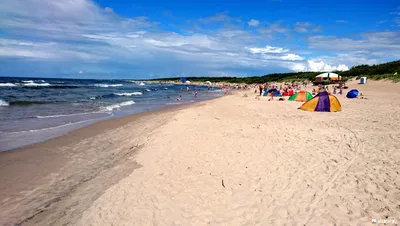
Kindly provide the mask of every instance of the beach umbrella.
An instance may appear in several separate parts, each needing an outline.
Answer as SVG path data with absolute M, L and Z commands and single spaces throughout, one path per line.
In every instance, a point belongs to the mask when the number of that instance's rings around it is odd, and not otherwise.
M 347 94 L 346 97 L 352 99 L 352 98 L 356 98 L 359 94 L 359 91 L 356 89 L 352 89 L 354 90 L 350 90 Z
M 182 76 L 181 81 L 183 83 L 187 82 L 186 81 L 186 78 L 183 78 Z

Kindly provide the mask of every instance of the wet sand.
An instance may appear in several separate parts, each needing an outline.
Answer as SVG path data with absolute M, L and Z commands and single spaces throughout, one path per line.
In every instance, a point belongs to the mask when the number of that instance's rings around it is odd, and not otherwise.
M 254 90 L 247 91 L 247 97 L 241 92 L 213 100 L 100 122 L 47 142 L 8 152 L 0 153 L 0 196 L 0 223 L 8 225 L 18 224 L 29 225 L 300 225 L 372 225 L 372 219 L 400 221 L 400 84 L 370 81 L 365 85 L 359 85 L 354 82 L 349 83 L 349 89 L 358 88 L 367 99 L 346 99 L 344 95 L 338 97 L 342 104 L 343 111 L 339 113 L 315 113 L 296 110 L 302 103 L 283 101 L 267 101 L 266 97 L 255 98 Z

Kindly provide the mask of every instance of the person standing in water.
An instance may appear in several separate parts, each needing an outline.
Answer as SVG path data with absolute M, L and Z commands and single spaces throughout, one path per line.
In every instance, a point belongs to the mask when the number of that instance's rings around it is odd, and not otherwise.
M 182 97 L 181 95 L 178 99 L 177 97 L 177 101 L 182 101 Z
M 188 93 L 190 90 L 190 89 L 187 85 L 186 90 Z
M 195 97 L 199 96 L 198 95 L 198 92 L 196 90 L 194 96 Z

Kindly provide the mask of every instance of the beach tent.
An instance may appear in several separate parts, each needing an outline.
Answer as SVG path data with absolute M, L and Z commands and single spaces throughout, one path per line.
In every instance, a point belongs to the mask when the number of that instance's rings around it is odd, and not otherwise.
M 347 94 L 346 97 L 352 99 L 352 98 L 356 98 L 358 96 L 359 92 L 357 89 L 352 89 L 354 90 L 350 90 Z
M 281 95 L 280 91 L 279 90 L 275 92 L 274 91 L 273 96 L 278 97 L 282 96 Z
M 182 83 L 186 83 L 186 78 L 183 78 L 182 76 L 181 81 Z
M 334 96 L 325 91 L 322 91 L 319 93 L 313 98 L 302 105 L 299 109 L 307 111 L 316 112 L 337 112 L 341 111 L 341 105 L 338 99 Z
M 299 91 L 301 92 L 296 93 L 289 97 L 291 98 L 287 99 L 290 101 L 305 102 L 313 98 L 312 94 L 308 92 L 303 91 Z
M 315 81 L 318 82 L 325 80 L 323 79 L 334 80 L 341 80 L 341 78 L 338 74 L 329 72 L 325 73 L 324 73 L 317 75 Z
M 206 81 L 205 84 L 211 85 L 213 84 L 209 81 Z

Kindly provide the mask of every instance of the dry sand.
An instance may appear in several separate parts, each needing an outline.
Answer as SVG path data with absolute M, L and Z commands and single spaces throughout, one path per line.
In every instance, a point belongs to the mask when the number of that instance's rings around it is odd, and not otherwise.
M 248 97 L 243 97 L 243 92 L 200 103 L 98 123 L 53 140 L 18 150 L 0 154 L 0 224 L 11 225 L 18 222 L 26 225 L 224 225 L 372 225 L 372 219 L 400 221 L 400 85 L 387 82 L 371 82 L 363 86 L 352 82 L 349 88 L 358 88 L 367 99 L 347 99 L 343 96 L 338 97 L 342 104 L 343 111 L 339 113 L 314 113 L 297 110 L 301 103 L 282 101 L 267 101 L 265 96 L 257 99 L 252 91 L 247 92 Z

